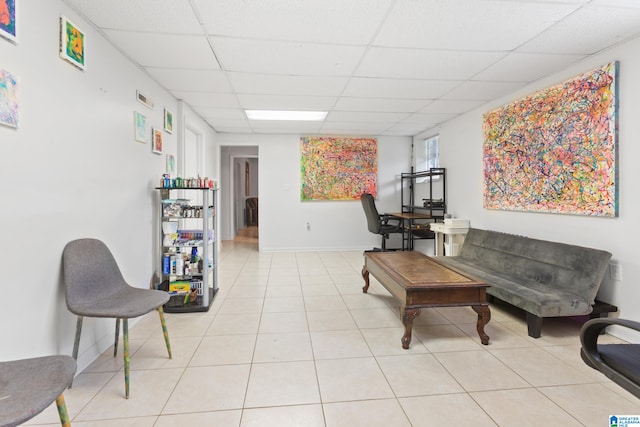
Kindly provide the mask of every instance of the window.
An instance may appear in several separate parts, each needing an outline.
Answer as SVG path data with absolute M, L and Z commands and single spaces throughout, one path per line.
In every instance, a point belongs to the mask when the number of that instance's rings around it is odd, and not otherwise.
M 414 157 L 415 161 L 414 170 L 416 172 L 429 170 L 431 168 L 435 168 L 439 167 L 439 135 L 435 135 L 418 142 L 414 144 Z M 430 178 L 424 178 L 416 182 L 426 182 Z M 439 179 L 439 175 L 433 178 L 436 180 Z

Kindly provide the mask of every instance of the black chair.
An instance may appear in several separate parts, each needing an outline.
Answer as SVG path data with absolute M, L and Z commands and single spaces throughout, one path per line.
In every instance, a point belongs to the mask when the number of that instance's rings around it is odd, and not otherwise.
M 387 251 L 386 245 L 386 241 L 391 233 L 402 233 L 401 221 L 388 215 L 380 215 L 376 209 L 374 197 L 368 193 L 363 193 L 361 197 L 361 202 L 366 216 L 368 229 L 372 233 L 381 235 L 382 237 L 381 249 L 373 249 L 376 250 Z M 396 221 L 395 224 L 389 222 L 391 221 Z
M 640 331 L 640 322 L 616 318 L 596 318 L 588 321 L 583 325 L 580 333 L 581 345 L 581 357 L 588 366 L 598 370 L 614 382 L 640 399 L 640 344 L 597 344 L 598 338 L 607 326 L 616 325 Z

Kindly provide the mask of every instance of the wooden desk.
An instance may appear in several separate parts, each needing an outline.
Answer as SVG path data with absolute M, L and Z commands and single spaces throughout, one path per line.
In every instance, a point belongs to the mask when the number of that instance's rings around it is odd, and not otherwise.
M 486 297 L 486 289 L 489 285 L 475 280 L 446 267 L 435 260 L 419 252 L 364 252 L 365 263 L 362 270 L 362 275 L 365 282 L 362 292 L 367 293 L 369 286 L 369 274 L 373 275 L 400 303 L 402 319 L 405 329 L 402 339 L 402 347 L 408 350 L 411 340 L 412 327 L 414 319 L 419 315 L 421 308 L 434 307 L 461 306 L 470 306 L 478 314 L 477 325 L 477 331 L 483 345 L 488 345 L 489 337 L 484 331 L 484 327 L 489 321 L 491 316 Z
M 429 230 L 428 225 L 416 224 L 416 220 L 433 220 L 433 217 L 427 214 L 404 212 L 397 212 L 385 214 L 401 220 L 402 231 L 402 250 L 414 250 L 414 233 L 420 231 L 428 232 Z

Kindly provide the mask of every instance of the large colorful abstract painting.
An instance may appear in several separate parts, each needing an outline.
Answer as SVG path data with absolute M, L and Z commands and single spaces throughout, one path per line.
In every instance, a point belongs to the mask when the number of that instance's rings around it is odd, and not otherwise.
M 617 62 L 612 62 L 562 83 L 486 113 L 483 118 L 484 145 L 483 149 L 484 171 L 484 208 L 495 209 L 613 217 L 618 215 L 617 192 Z
M 0 36 L 4 37 L 12 41 L 17 41 L 16 16 L 16 0 L 0 0 Z
M 377 139 L 366 138 L 314 137 L 301 137 L 301 200 L 305 201 L 318 200 L 357 200 L 363 192 L 377 195 Z

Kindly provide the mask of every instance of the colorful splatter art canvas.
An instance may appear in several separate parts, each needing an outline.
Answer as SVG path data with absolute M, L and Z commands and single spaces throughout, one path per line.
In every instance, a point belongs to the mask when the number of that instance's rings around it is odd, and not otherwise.
M 310 137 L 301 137 L 301 200 L 305 201 L 318 200 L 358 200 L 363 192 L 377 195 L 377 140 L 369 138 Z
M 17 40 L 16 15 L 16 4 L 15 0 L 0 0 L 0 35 L 14 42 L 18 41 Z
M 60 56 L 82 70 L 85 68 L 85 34 L 72 22 L 66 17 L 62 16 L 60 19 Z
M 617 154 L 617 62 L 613 62 L 489 112 L 483 116 L 484 208 L 495 209 L 613 217 L 618 215 L 616 158 Z
M 18 98 L 17 94 L 18 90 L 18 85 L 16 77 L 6 70 L 0 69 L 0 124 L 12 127 L 17 128 L 19 123 L 18 106 Z

